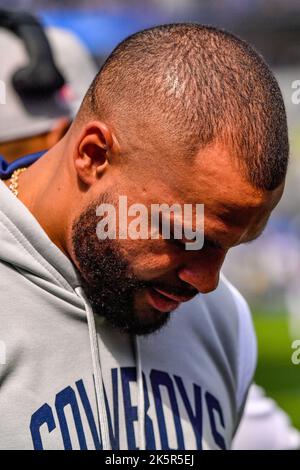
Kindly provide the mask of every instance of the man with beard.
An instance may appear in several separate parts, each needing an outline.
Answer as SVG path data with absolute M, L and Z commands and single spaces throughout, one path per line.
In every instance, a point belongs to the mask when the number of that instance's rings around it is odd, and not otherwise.
M 288 159 L 287 125 L 282 97 L 276 81 L 261 57 L 247 44 L 229 33 L 195 24 L 161 25 L 138 33 L 123 41 L 111 54 L 95 78 L 70 129 L 60 141 L 27 169 L 20 169 L 1 185 L 1 258 L 2 372 L 0 442 L 1 448 L 70 449 L 225 449 L 229 447 L 240 418 L 255 366 L 255 341 L 247 304 L 232 285 L 219 274 L 228 249 L 259 237 L 282 194 Z M 98 209 L 103 203 L 116 207 L 120 195 L 128 197 L 128 205 L 138 203 L 150 210 L 151 204 L 205 204 L 204 246 L 198 250 L 186 250 L 186 239 L 173 237 L 145 238 L 116 237 L 100 239 L 97 233 Z

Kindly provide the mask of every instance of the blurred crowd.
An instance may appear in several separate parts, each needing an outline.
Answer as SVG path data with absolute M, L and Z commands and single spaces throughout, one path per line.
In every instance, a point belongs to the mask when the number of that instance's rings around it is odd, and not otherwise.
M 227 10 L 231 7 L 236 11 L 250 11 L 257 10 L 270 11 L 276 8 L 283 10 L 289 11 L 292 9 L 300 9 L 298 0 L 267 0 L 269 1 L 261 0 L 201 0 L 144 0 L 143 3 L 155 6 L 157 5 L 161 8 L 179 8 L 183 10 L 190 8 L 209 8 L 213 10 Z M 125 5 L 123 4 L 140 6 L 141 2 L 138 0 L 114 0 L 65 0 L 62 2 L 59 0 L 47 0 L 47 7 L 61 7 L 65 6 L 72 7 L 81 6 L 79 7 L 117 6 L 119 7 Z M 19 8 L 25 5 L 31 9 L 36 8 L 40 8 L 42 4 L 41 0 L 10 0 L 10 8 L 18 7 Z M 0 2 L 4 4 L 3 0 Z

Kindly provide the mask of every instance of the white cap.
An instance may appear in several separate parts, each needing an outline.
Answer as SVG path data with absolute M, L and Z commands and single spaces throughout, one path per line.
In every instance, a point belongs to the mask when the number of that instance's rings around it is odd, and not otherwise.
M 72 119 L 76 114 L 84 95 L 97 72 L 96 66 L 90 54 L 85 47 L 73 33 L 59 28 L 49 27 L 44 30 L 50 44 L 56 65 L 66 80 L 66 84 L 55 95 L 34 100 L 20 97 L 13 87 L 11 78 L 16 70 L 27 65 L 29 60 L 25 47 L 21 39 L 6 29 L 0 27 L 1 60 L 0 75 L 1 96 L 0 103 L 0 143 L 16 139 L 33 136 L 50 131 L 58 118 L 66 116 Z

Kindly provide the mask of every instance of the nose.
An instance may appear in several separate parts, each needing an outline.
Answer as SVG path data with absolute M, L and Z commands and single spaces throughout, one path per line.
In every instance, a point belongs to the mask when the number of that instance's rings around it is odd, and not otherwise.
M 196 259 L 191 262 L 178 270 L 177 274 L 180 279 L 191 286 L 195 288 L 202 293 L 208 293 L 216 289 L 218 285 L 220 272 L 221 267 L 225 256 L 221 259 L 215 260 L 210 260 L 210 262 L 202 262 Z

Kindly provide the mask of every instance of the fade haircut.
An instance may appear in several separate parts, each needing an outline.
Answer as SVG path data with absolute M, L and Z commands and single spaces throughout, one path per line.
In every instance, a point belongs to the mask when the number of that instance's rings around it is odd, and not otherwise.
M 287 168 L 289 149 L 286 116 L 282 95 L 276 80 L 264 60 L 249 44 L 228 32 L 211 27 L 193 23 L 179 23 L 162 25 L 141 31 L 128 37 L 117 46 L 107 59 L 93 81 L 84 99 L 76 121 L 94 118 L 107 119 L 115 123 L 122 121 L 133 128 L 139 139 L 147 139 L 145 132 L 147 122 L 160 122 L 172 143 L 178 145 L 184 156 L 194 155 L 202 148 L 217 141 L 225 143 L 249 182 L 259 189 L 272 190 L 279 186 L 284 180 Z

